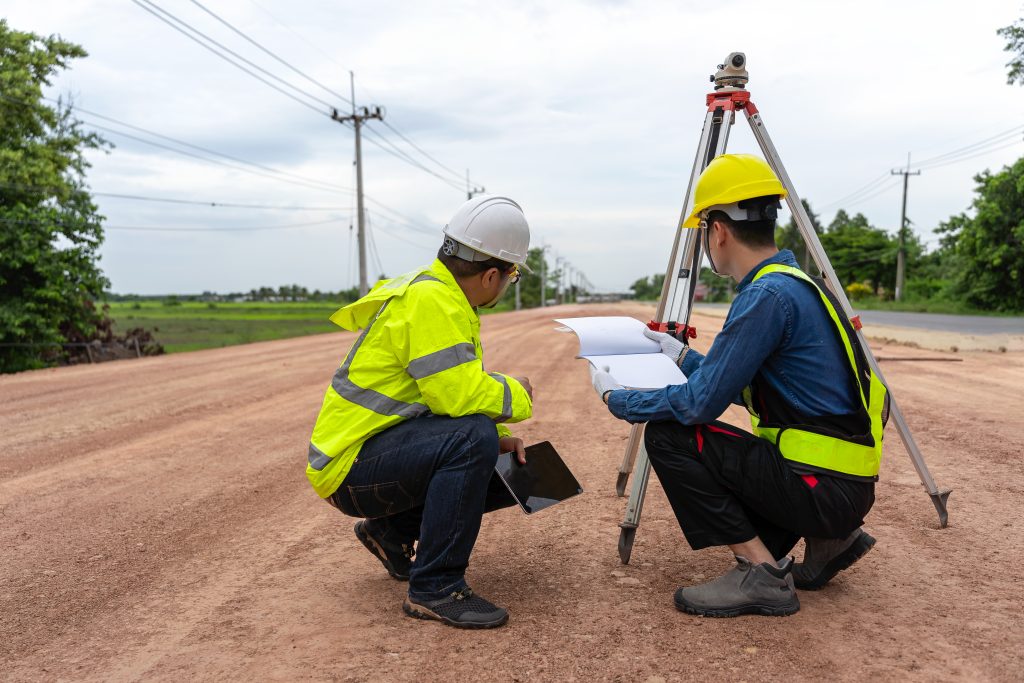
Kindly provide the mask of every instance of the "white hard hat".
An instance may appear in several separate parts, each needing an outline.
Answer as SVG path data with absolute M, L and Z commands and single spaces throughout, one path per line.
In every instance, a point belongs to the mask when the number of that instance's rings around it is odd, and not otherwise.
M 480 194 L 465 202 L 456 212 L 442 232 L 448 237 L 443 248 L 447 254 L 469 261 L 482 261 L 493 258 L 516 264 L 526 272 L 532 272 L 526 265 L 530 239 L 529 227 L 522 209 L 515 201 L 503 196 Z

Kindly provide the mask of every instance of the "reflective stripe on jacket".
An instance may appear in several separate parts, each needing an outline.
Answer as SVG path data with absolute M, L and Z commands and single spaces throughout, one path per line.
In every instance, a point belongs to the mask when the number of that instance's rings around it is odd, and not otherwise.
M 306 475 L 319 496 L 327 498 L 340 486 L 363 444 L 371 437 L 403 421 L 429 413 L 456 417 L 481 413 L 495 420 L 500 437 L 511 433 L 499 423 L 525 421 L 532 413 L 532 401 L 522 385 L 512 377 L 484 371 L 479 331 L 480 319 L 450 272 L 438 259 L 431 264 L 396 278 L 379 282 L 366 296 L 336 312 L 330 319 L 343 328 L 352 331 L 363 329 L 328 387 L 311 437 Z
M 851 339 L 852 329 L 848 332 L 847 328 L 829 297 L 813 279 L 797 268 L 781 264 L 768 264 L 757 273 L 754 280 L 770 273 L 781 273 L 804 281 L 817 290 L 824 306 L 834 324 L 853 373 L 860 403 L 860 422 L 868 431 L 862 434 L 845 434 L 833 429 L 812 425 L 789 425 L 770 424 L 756 412 L 751 387 L 743 391 L 743 398 L 751 417 L 754 434 L 776 444 L 783 456 L 788 460 L 819 469 L 858 477 L 873 478 L 877 476 L 880 466 L 887 390 L 875 373 L 868 367 L 859 347 Z

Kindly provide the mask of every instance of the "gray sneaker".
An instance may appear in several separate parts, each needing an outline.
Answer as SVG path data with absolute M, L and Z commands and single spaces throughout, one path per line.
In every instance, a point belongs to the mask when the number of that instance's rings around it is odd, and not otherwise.
M 777 567 L 769 563 L 754 565 L 741 556 L 736 556 L 737 566 L 719 578 L 704 584 L 681 588 L 675 594 L 675 604 L 681 611 L 702 616 L 717 617 L 732 617 L 744 614 L 756 614 L 768 616 L 786 616 L 796 613 L 800 607 L 791 575 L 793 559 L 787 556 Z
M 792 572 L 795 586 L 802 590 L 819 590 L 838 573 L 850 567 L 870 550 L 876 542 L 874 538 L 859 528 L 843 539 L 805 538 L 806 549 L 802 563 L 794 564 Z

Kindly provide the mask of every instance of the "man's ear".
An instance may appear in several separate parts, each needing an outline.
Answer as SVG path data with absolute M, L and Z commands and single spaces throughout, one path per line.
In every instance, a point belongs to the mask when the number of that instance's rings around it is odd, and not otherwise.
M 481 283 L 488 287 L 494 286 L 500 279 L 501 274 L 499 269 L 492 267 L 483 272 Z
M 711 236 L 715 241 L 716 245 L 720 245 L 722 242 L 726 232 L 727 232 L 727 228 L 723 222 L 718 220 L 712 221 L 712 232 Z

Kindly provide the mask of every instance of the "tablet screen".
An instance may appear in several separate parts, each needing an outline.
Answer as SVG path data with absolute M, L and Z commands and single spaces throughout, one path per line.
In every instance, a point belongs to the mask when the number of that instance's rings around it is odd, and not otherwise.
M 499 455 L 496 467 L 497 472 L 525 512 L 531 514 L 584 492 L 579 483 L 550 443 L 545 441 L 526 448 L 526 464 L 521 466 L 513 453 L 504 453 Z

